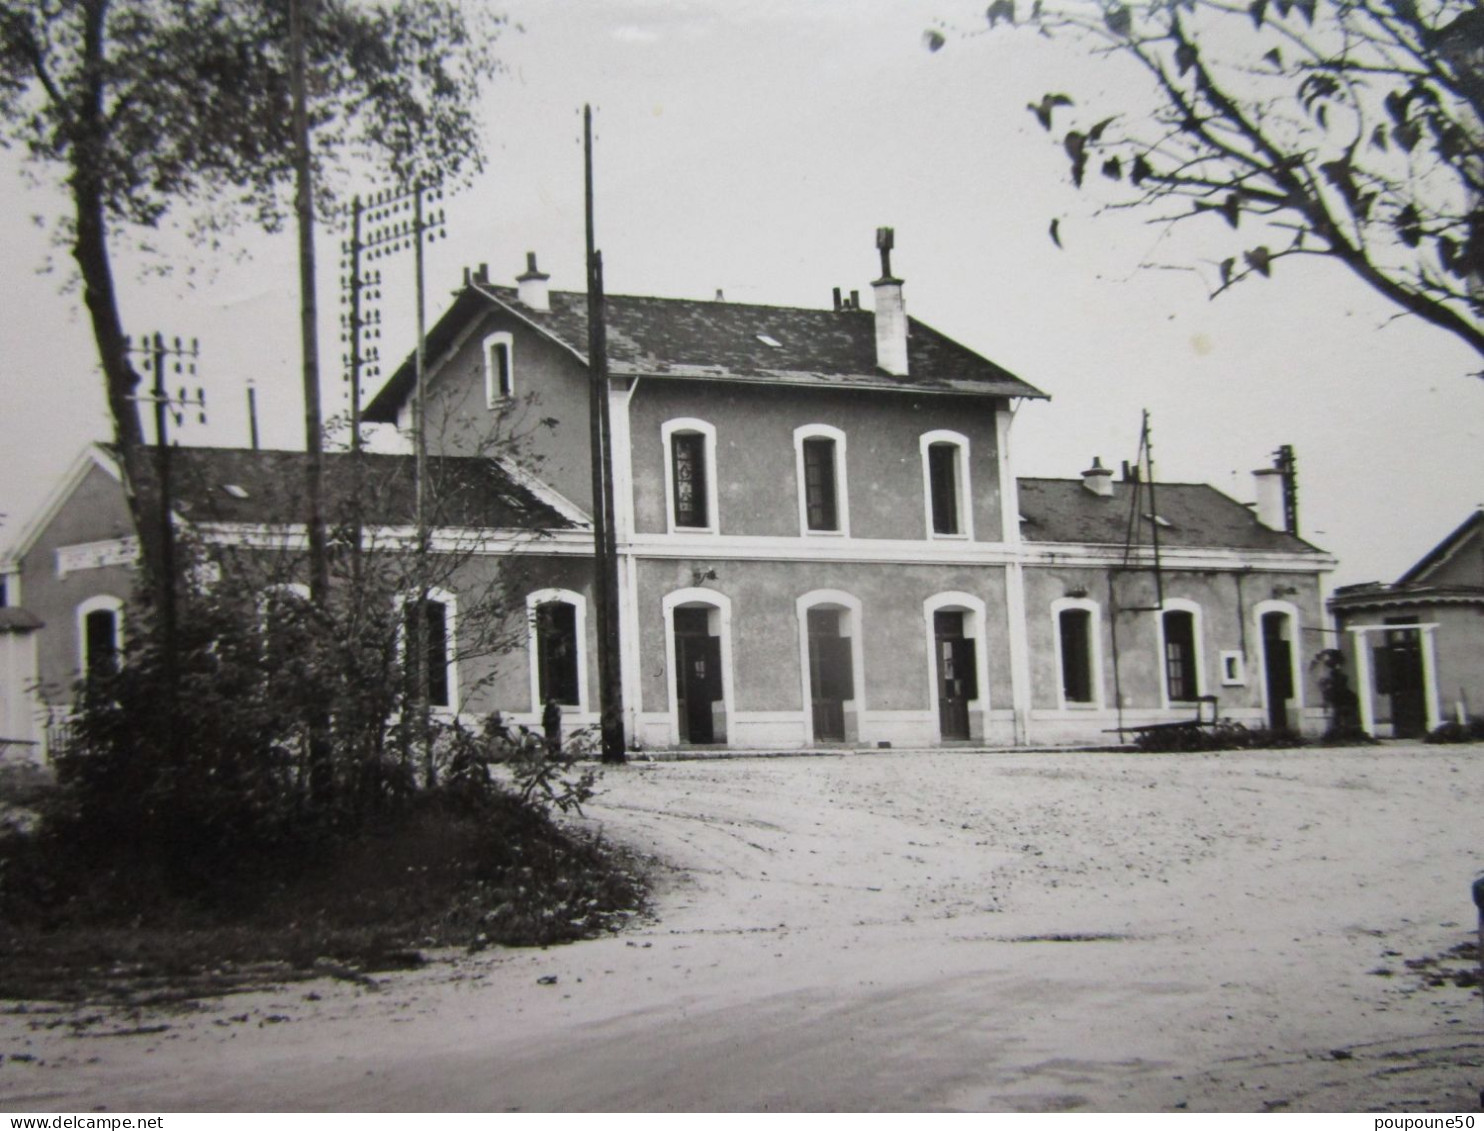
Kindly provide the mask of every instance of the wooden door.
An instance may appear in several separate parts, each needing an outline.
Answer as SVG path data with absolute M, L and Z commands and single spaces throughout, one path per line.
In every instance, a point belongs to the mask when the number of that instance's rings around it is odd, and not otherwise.
M 973 640 L 963 637 L 963 612 L 939 612 L 934 614 L 935 643 L 940 733 L 943 740 L 967 740 L 970 736 L 969 703 L 976 695 L 977 676 Z
M 835 609 L 814 610 L 808 612 L 808 644 L 810 671 L 811 703 L 814 739 L 820 742 L 845 742 L 844 702 L 853 698 L 853 663 L 850 638 L 839 635 L 841 612 Z

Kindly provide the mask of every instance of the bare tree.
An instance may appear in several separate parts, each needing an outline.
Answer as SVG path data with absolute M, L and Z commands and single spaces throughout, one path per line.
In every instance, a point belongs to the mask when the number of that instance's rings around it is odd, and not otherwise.
M 1069 159 L 1073 182 L 1118 185 L 1109 207 L 1149 212 L 1156 223 L 1174 224 L 1202 217 L 1230 228 L 1222 252 L 1208 264 L 1212 295 L 1253 277 L 1268 277 L 1284 257 L 1321 256 L 1336 260 L 1407 313 L 1453 334 L 1484 357 L 1484 155 L 1484 14 L 1473 0 L 1166 0 L 1130 5 L 1114 0 L 1037 0 L 1020 21 L 1014 0 L 994 0 L 986 10 L 990 29 L 1024 23 L 1051 37 L 1067 37 L 1095 54 L 1131 59 L 1146 78 L 1152 109 L 1074 106 L 1068 94 L 1050 91 L 1028 107 L 1045 129 L 1056 134 Z M 927 43 L 934 51 L 946 43 L 942 32 L 929 31 Z M 1063 133 L 1059 120 L 1087 115 Z

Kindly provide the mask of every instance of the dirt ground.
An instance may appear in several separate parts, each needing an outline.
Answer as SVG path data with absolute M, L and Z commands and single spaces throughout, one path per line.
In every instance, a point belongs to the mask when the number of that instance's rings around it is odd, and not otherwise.
M 0 1107 L 8 1111 L 507 1110 L 912 1110 L 1479 1111 L 1484 1083 L 1484 1007 L 1477 989 L 1471 880 L 1484 868 L 1484 747 L 1389 747 L 1180 755 L 907 752 L 637 764 L 607 772 L 586 822 L 661 859 L 656 917 L 614 937 L 560 948 L 453 955 L 420 971 L 379 977 L 377 988 L 329 979 L 194 1003 L 115 1010 L 10 1004 L 0 1016 Z

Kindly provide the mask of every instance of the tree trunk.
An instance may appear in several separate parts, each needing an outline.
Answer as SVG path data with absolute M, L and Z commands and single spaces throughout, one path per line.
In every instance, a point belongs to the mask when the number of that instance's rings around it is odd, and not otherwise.
M 85 9 L 84 61 L 87 77 L 77 111 L 70 183 L 75 213 L 75 237 L 72 253 L 83 280 L 83 295 L 98 349 L 125 495 L 139 540 L 147 592 L 158 610 L 167 606 L 164 587 L 169 583 L 158 483 L 152 475 L 135 397 L 141 379 L 131 362 L 119 310 L 112 271 L 102 185 L 99 180 L 107 129 L 103 100 L 104 28 L 108 5 L 107 0 L 90 0 Z

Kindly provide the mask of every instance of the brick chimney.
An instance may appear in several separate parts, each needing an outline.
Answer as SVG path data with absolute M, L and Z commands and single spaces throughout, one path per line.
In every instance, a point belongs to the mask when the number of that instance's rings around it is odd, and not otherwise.
M 902 290 L 903 281 L 892 276 L 890 265 L 890 254 L 894 241 L 894 233 L 892 228 L 877 228 L 876 242 L 881 255 L 882 277 L 873 283 L 875 295 L 875 329 L 877 366 L 893 376 L 906 376 L 908 372 L 908 357 L 907 348 L 908 326 Z
M 1113 473 L 1111 469 L 1105 468 L 1101 465 L 1100 458 L 1095 456 L 1092 462 L 1092 466 L 1082 472 L 1084 488 L 1097 496 L 1104 498 L 1112 497 L 1113 492 Z
M 540 271 L 537 266 L 536 252 L 527 252 L 527 269 L 525 273 L 517 277 L 518 301 L 532 310 L 545 313 L 550 311 L 549 275 Z

